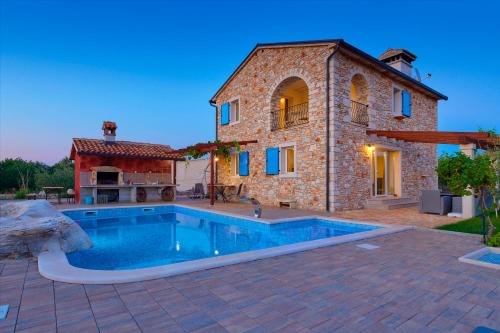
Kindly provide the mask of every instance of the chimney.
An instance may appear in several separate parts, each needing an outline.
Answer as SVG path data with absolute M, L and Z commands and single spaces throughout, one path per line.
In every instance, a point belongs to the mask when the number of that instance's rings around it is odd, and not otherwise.
M 104 121 L 102 127 L 104 138 L 105 143 L 107 144 L 111 144 L 115 142 L 117 126 L 115 122 L 108 121 Z
M 404 49 L 396 49 L 388 48 L 378 59 L 403 73 L 409 76 L 411 76 L 412 67 L 411 63 L 417 58 L 414 54 Z

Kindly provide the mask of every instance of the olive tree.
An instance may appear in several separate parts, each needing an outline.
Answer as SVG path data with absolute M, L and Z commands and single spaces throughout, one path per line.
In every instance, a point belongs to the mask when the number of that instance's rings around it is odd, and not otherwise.
M 454 194 L 462 196 L 473 195 L 477 195 L 480 199 L 482 213 L 488 222 L 488 228 L 487 239 L 491 239 L 495 228 L 490 216 L 496 207 L 496 194 L 500 178 L 497 169 L 498 163 L 495 158 L 495 155 L 489 154 L 480 154 L 474 160 L 460 151 L 452 155 L 446 154 L 440 157 L 436 171 L 441 182 L 447 186 Z M 488 196 L 493 197 L 489 206 L 488 204 Z

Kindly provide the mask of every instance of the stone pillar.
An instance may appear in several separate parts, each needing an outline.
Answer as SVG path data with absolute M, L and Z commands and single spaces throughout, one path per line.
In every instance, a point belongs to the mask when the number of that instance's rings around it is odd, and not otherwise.
M 475 216 L 475 204 L 474 195 L 470 195 L 472 196 L 463 196 L 462 199 L 462 217 L 465 218 L 471 218 Z M 475 150 L 476 148 L 475 144 L 461 144 L 460 147 L 461 151 L 468 156 L 473 159 L 475 154 Z
M 132 203 L 136 203 L 137 201 L 136 197 L 137 195 L 137 187 L 135 186 L 131 186 L 130 189 L 130 200 Z

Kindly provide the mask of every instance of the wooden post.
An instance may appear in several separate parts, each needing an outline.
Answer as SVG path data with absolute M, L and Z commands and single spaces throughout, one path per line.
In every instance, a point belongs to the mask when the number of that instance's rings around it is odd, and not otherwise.
M 210 148 L 210 206 L 214 206 L 214 200 L 215 202 L 214 193 L 214 152 L 213 148 Z
M 173 184 L 176 185 L 176 177 L 177 169 L 176 164 L 177 164 L 176 162 L 178 161 L 174 160 L 173 161 Z

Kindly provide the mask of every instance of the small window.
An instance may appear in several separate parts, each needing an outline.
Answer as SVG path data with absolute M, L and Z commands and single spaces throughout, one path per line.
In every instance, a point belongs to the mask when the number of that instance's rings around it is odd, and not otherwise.
M 239 153 L 233 153 L 232 155 L 231 153 L 230 164 L 230 172 L 232 176 L 239 176 Z
M 394 115 L 396 116 L 400 116 L 402 113 L 402 90 L 396 87 L 394 87 L 393 90 L 393 97 L 392 110 Z
M 281 163 L 280 168 L 280 173 L 286 175 L 296 174 L 295 173 L 296 168 L 295 161 L 296 163 L 295 156 L 295 146 L 283 146 L 285 147 L 281 147 L 280 156 Z
M 230 123 L 236 123 L 240 121 L 240 110 L 239 99 L 236 99 L 230 103 Z

